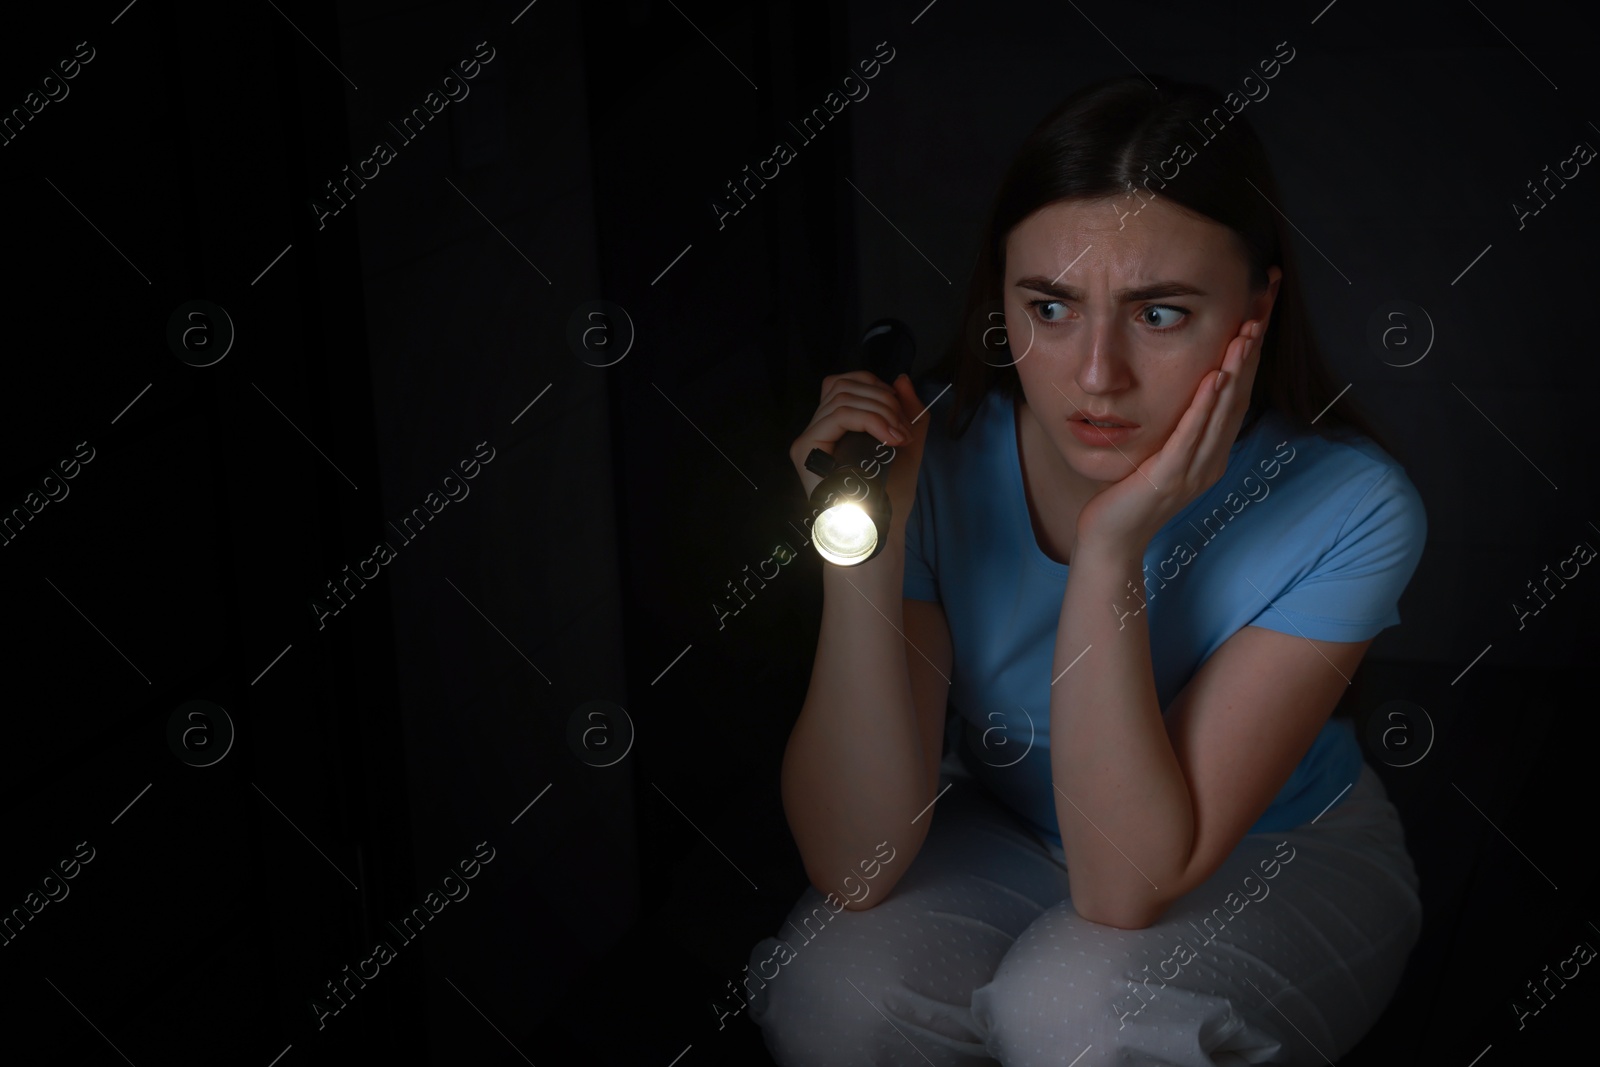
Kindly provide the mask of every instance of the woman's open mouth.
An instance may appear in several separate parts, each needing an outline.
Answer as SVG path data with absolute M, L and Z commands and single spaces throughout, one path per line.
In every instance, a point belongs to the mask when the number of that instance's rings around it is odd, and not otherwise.
M 1133 436 L 1139 428 L 1138 425 L 1116 418 L 1090 419 L 1082 414 L 1068 419 L 1069 429 L 1080 442 L 1092 446 L 1108 447 L 1119 444 Z

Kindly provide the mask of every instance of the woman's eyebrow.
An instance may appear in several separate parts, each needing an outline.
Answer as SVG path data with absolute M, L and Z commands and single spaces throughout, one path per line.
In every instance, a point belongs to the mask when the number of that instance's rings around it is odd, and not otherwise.
M 1205 291 L 1181 281 L 1163 281 L 1140 287 L 1117 290 L 1113 295 L 1123 302 L 1133 302 L 1157 298 L 1192 295 L 1203 296 L 1208 295 Z M 1041 276 L 1032 276 L 1020 280 L 1016 287 L 1030 289 L 1066 300 L 1079 301 L 1083 300 L 1082 291 L 1076 287 L 1059 285 Z

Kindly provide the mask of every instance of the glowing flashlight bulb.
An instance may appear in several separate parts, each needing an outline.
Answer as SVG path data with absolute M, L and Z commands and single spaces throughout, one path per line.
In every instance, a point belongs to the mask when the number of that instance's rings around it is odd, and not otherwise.
M 819 553 L 831 562 L 842 565 L 850 565 L 871 554 L 877 545 L 878 537 L 876 525 L 869 515 L 859 506 L 853 503 L 836 505 L 822 512 L 813 525 L 813 533 Z

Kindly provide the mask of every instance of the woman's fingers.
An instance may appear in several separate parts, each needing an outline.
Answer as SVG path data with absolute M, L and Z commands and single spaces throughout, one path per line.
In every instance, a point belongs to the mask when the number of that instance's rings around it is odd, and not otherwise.
M 791 444 L 789 454 L 805 491 L 809 495 L 821 479 L 805 467 L 805 462 L 815 448 L 834 456 L 839 441 L 849 432 L 861 432 L 895 448 L 913 448 L 919 452 L 922 437 L 907 411 L 908 399 L 916 399 L 907 379 L 903 392 L 898 383 L 892 387 L 867 370 L 859 370 L 825 376 L 823 380 L 821 402 L 807 427 Z
M 891 422 L 907 433 L 911 431 L 910 416 L 904 412 L 902 399 L 894 389 L 869 376 L 870 380 L 865 382 L 854 379 L 840 379 L 826 392 L 818 411 L 818 417 L 845 405 L 865 406 L 880 412 Z
M 853 410 L 867 412 L 877 416 L 879 420 L 872 423 L 869 432 L 876 432 L 879 428 L 890 437 L 880 437 L 880 440 L 892 440 L 897 433 L 903 441 L 913 432 L 908 419 L 904 418 L 897 402 L 886 402 L 875 397 L 868 397 L 850 394 L 843 394 L 823 403 L 812 425 L 816 425 L 835 413 Z
M 877 376 L 866 370 L 856 370 L 826 376 L 822 379 L 821 396 L 825 399 L 832 383 L 839 380 L 858 382 L 866 385 L 887 388 Z
M 1225 456 L 1242 422 L 1258 360 L 1254 357 L 1260 343 L 1249 337 L 1250 322 L 1244 328 L 1231 344 L 1223 362 L 1223 372 L 1227 376 L 1219 391 L 1213 388 L 1216 394 L 1211 413 L 1201 437 L 1195 458 L 1203 469 L 1220 454 Z
M 894 392 L 865 371 L 827 377 L 823 400 L 812 420 L 791 448 L 791 458 L 798 469 L 814 447 L 832 454 L 836 444 L 848 431 L 866 432 L 880 441 L 898 445 L 909 440 L 914 431 L 901 409 L 901 402 Z
M 898 404 L 898 398 L 891 386 L 882 382 L 879 378 L 867 371 L 856 371 L 824 377 L 820 401 L 824 403 L 840 395 L 852 395 L 866 397 L 876 397 L 890 404 Z
M 878 440 L 896 444 L 896 436 L 905 432 L 899 429 L 900 421 L 898 414 L 886 411 L 881 407 L 868 406 L 873 403 L 861 398 L 854 398 L 828 407 L 819 413 L 798 440 L 796 446 L 800 452 L 808 455 L 812 447 L 819 447 L 832 454 L 837 443 L 848 431 L 866 432 Z
M 1187 480 L 1204 432 L 1218 406 L 1219 397 L 1215 384 L 1221 370 L 1210 372 L 1202 378 L 1189 407 L 1182 416 L 1158 454 L 1160 475 L 1154 478 L 1158 486 Z

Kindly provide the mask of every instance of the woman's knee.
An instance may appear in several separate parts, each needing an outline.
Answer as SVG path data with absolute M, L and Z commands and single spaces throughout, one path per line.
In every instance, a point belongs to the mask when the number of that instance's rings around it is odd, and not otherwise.
M 1150 937 L 1142 932 L 1113 928 L 1081 919 L 1068 900 L 1047 912 L 1028 929 L 1002 961 L 990 981 L 973 992 L 972 1009 L 991 1051 L 1008 1065 L 1060 1063 L 1063 1051 L 1068 1061 L 1091 1045 L 1093 1049 L 1077 1066 L 1114 1062 L 1108 1056 L 1130 1046 L 1131 1023 L 1164 984 L 1150 969 Z
M 993 1064 L 973 1024 L 968 1006 L 973 988 L 989 978 L 1014 939 L 983 917 L 996 910 L 994 897 L 1005 895 L 986 887 L 932 878 L 914 892 L 890 896 L 873 909 L 837 913 L 819 927 L 816 903 L 830 914 L 820 895 L 809 889 L 776 937 L 764 938 L 750 953 L 747 972 L 751 977 L 750 1013 L 774 1059 L 781 1065 L 884 1063 Z
M 900 1039 L 889 1020 L 894 1017 L 892 991 L 899 979 L 899 969 L 888 947 L 882 907 L 858 912 L 833 911 L 833 905 L 810 888 L 784 924 L 785 937 L 766 937 L 754 946 L 735 990 L 747 1004 L 750 1020 L 761 1029 L 768 1048 L 780 1065 L 842 1062 Z

